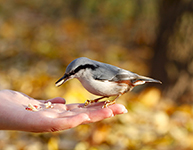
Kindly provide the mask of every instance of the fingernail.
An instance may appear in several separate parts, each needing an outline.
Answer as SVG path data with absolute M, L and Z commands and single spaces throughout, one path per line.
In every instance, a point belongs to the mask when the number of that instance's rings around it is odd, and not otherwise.
M 128 110 L 125 108 L 123 112 L 124 113 L 128 113 Z

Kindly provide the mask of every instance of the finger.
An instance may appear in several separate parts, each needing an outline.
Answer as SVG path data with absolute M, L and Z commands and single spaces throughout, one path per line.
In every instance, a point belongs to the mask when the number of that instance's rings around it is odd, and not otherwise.
M 57 98 L 50 99 L 45 101 L 44 103 L 50 102 L 54 103 L 58 103 L 65 104 L 66 102 L 66 100 L 65 99 L 60 97 L 55 97 Z
M 90 119 L 89 123 L 90 122 L 96 122 L 102 120 L 106 118 L 108 118 L 112 116 L 113 116 L 113 111 L 111 109 L 107 108 L 102 108 L 98 109 L 92 110 L 87 109 L 87 112 L 84 113 L 87 113 Z M 87 121 L 86 123 L 88 123 Z
M 93 122 L 101 120 L 109 117 L 112 116 L 113 113 L 111 109 L 107 108 L 102 108 L 103 105 L 99 105 L 99 104 L 86 107 L 83 107 L 82 104 L 69 104 L 65 106 L 67 107 L 66 109 L 67 111 L 62 112 L 64 113 L 60 113 L 59 117 L 61 118 L 68 117 L 76 115 L 85 113 L 86 114 L 88 115 L 91 120 L 91 122 Z
M 68 104 L 66 105 L 67 109 L 68 110 L 72 110 L 78 108 L 93 109 L 91 108 L 95 109 L 99 109 L 103 107 L 104 103 L 105 102 L 97 102 L 99 103 L 94 103 L 91 105 L 85 106 L 85 104 L 84 103 L 80 103 Z
M 107 107 L 110 109 L 111 109 L 114 115 L 126 113 L 128 112 L 124 105 L 120 104 L 114 104 Z
M 83 123 L 83 122 L 90 121 L 90 119 L 88 115 L 84 113 L 80 113 L 82 114 L 78 114 L 70 117 L 64 118 L 57 118 L 52 121 L 52 126 L 51 131 L 54 132 L 52 131 L 57 131 L 69 129 L 77 126 Z
M 128 112 L 124 105 L 120 104 L 115 104 L 111 105 L 106 108 L 101 108 L 101 104 L 103 105 L 103 103 L 99 104 L 94 106 L 91 106 L 87 107 L 87 111 L 89 112 L 86 112 L 91 120 L 88 122 L 94 122 L 102 120 L 106 118 L 113 117 L 114 115 L 126 113 Z M 87 121 L 86 123 L 88 123 Z

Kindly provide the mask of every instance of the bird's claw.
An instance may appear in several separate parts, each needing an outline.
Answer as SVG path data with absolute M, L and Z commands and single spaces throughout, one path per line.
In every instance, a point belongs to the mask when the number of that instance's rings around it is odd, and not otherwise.
M 90 100 L 86 100 L 84 106 L 85 107 L 89 105 L 90 104 Z
M 106 108 L 110 105 L 115 104 L 116 100 L 116 98 L 113 100 L 107 100 L 105 101 L 103 106 L 102 107 L 102 108 Z M 99 99 L 94 99 L 96 100 L 86 100 L 84 104 L 84 108 L 85 107 L 93 103 L 97 103 Z
M 102 108 L 106 108 L 110 105 L 115 104 L 116 100 L 115 99 L 113 100 L 109 100 L 105 101 L 104 106 L 103 104 Z
M 100 100 L 104 98 L 107 98 L 107 96 L 102 96 L 104 97 L 100 97 L 96 99 L 92 100 L 86 100 L 84 106 L 85 107 L 93 103 L 96 103 Z
M 98 101 L 94 100 L 86 100 L 84 106 L 85 107 L 93 103 L 96 103 Z

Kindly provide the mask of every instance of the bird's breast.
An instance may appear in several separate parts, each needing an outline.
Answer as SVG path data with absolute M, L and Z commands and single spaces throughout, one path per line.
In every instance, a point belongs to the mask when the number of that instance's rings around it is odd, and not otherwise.
M 79 79 L 79 80 L 82 84 L 86 90 L 95 95 L 104 96 L 113 96 L 118 95 L 122 93 L 126 93 L 124 92 L 128 91 L 128 89 L 129 87 L 127 83 L 120 83 L 122 84 L 114 82 L 113 82 L 106 80 L 104 81 L 92 79 L 93 80 L 86 78 L 88 79 Z
M 86 90 L 95 95 L 102 96 L 113 96 L 125 93 L 126 92 L 130 89 L 129 81 L 121 82 L 116 82 L 105 80 L 98 80 L 94 79 L 92 74 L 91 74 L 90 70 L 87 69 L 83 71 L 80 71 L 78 75 L 75 76 L 81 83 Z

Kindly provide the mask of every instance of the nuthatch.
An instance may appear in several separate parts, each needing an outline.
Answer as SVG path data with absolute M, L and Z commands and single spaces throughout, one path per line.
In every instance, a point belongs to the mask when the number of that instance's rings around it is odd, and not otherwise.
M 160 83 L 162 82 L 148 77 L 142 76 L 139 75 L 112 65 L 92 60 L 85 57 L 81 57 L 72 61 L 67 67 L 64 76 L 58 80 L 55 84 L 58 86 L 62 85 L 62 84 L 71 79 L 76 78 L 79 80 L 86 90 L 95 95 L 102 96 L 102 97 L 92 100 L 88 100 L 85 102 L 85 106 L 86 106 L 92 103 L 95 103 L 100 100 L 104 98 L 109 98 L 107 97 L 115 96 L 114 100 L 109 100 L 105 101 L 104 107 L 106 107 L 111 104 L 114 104 L 116 99 L 125 93 L 132 90 L 135 86 L 143 84 L 147 82 L 151 82 Z

